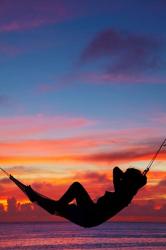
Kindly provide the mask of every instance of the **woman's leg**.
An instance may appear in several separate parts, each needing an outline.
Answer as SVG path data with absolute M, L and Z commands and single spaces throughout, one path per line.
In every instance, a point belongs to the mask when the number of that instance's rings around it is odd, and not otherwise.
M 31 186 L 27 186 L 25 192 L 28 197 L 32 203 L 33 202 L 34 202 L 45 210 L 51 214 L 56 214 L 56 211 L 60 210 L 60 208 L 58 202 L 49 198 L 45 196 L 40 194 L 32 189 Z
M 92 206 L 94 204 L 92 200 L 87 192 L 82 185 L 78 182 L 74 182 L 65 193 L 58 201 L 53 200 L 40 194 L 36 192 L 29 186 L 27 188 L 26 193 L 29 198 L 31 201 L 36 203 L 40 206 L 47 211 L 52 214 L 56 214 L 56 212 L 60 212 L 65 210 L 70 202 L 74 199 L 76 199 L 77 205 L 80 207 L 84 208 L 88 208 Z
M 63 217 L 72 222 L 76 224 L 84 227 L 88 227 L 92 225 L 93 217 L 95 213 L 95 205 L 87 192 L 81 184 L 77 182 L 74 182 L 69 188 L 63 196 L 57 201 L 55 201 L 44 196 L 34 191 L 30 186 L 26 187 L 26 193 L 29 198 L 31 201 L 36 203 L 45 210 L 51 214 L 56 215 Z M 73 204 L 67 204 L 73 200 L 74 199 L 76 199 L 77 205 Z
M 59 215 L 78 225 L 85 227 L 86 227 L 90 224 L 93 219 L 93 215 L 95 214 L 95 204 L 90 197 L 88 193 L 82 185 L 78 182 L 74 182 L 68 189 L 64 194 L 58 201 L 58 203 L 62 206 L 62 210 L 59 213 Z M 74 200 L 75 199 L 76 200 L 76 204 L 69 204 L 70 202 Z
M 64 194 L 58 201 L 60 204 L 65 205 L 69 204 L 72 200 L 76 199 L 77 206 L 83 207 L 87 207 L 93 205 L 94 203 L 88 193 L 82 185 L 78 182 L 74 182 L 68 189 Z

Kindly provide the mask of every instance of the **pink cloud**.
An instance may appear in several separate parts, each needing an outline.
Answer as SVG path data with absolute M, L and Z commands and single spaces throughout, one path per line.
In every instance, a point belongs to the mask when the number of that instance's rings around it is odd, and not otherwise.
M 141 128 L 119 129 L 115 130 L 107 129 L 98 130 L 96 122 L 82 118 L 49 117 L 45 116 L 30 116 L 24 117 L 2 118 L 0 120 L 0 137 L 1 135 L 0 151 L 1 159 L 4 163 L 5 161 L 11 164 L 23 164 L 26 162 L 50 162 L 60 161 L 69 162 L 75 161 L 84 162 L 97 162 L 100 164 L 103 162 L 118 162 L 138 159 L 146 159 L 151 156 L 156 148 L 156 145 L 160 144 L 163 138 L 159 136 L 161 133 L 160 129 L 152 128 Z M 79 132 L 75 134 L 77 128 Z M 80 127 L 82 131 L 80 135 Z M 142 144 L 142 141 L 147 142 Z M 152 137 L 153 134 L 157 135 Z M 71 137 L 71 131 L 73 135 Z
M 47 116 L 40 114 L 39 115 L 29 116 L 24 116 L 0 118 L 0 132 L 1 138 L 13 138 L 17 139 L 18 137 L 22 137 L 26 138 L 26 136 L 36 135 L 49 132 L 52 131 L 62 131 L 76 128 L 85 127 L 94 124 L 94 121 L 91 121 L 85 118 L 80 117 L 76 118 L 75 117 L 71 118 L 63 116 Z
M 0 2 L 0 14 L 1 18 L 0 25 L 0 31 L 3 32 L 21 31 L 45 26 L 51 24 L 62 22 L 76 18 L 82 16 L 90 16 L 95 15 L 99 13 L 105 12 L 109 13 L 111 11 L 115 11 L 120 8 L 118 3 L 113 3 L 109 1 L 101 2 L 90 2 L 87 0 L 82 1 L 54 0 L 34 0 L 36 1 L 31 0 L 27 1 L 15 0 L 16 1 L 10 0 L 6 1 L 2 0 Z
M 131 128 L 110 130 L 112 129 L 104 128 L 108 124 L 103 123 L 104 127 L 99 129 L 97 125 L 103 125 L 98 122 L 79 117 L 72 118 L 60 116 L 51 116 L 37 115 L 35 116 L 28 116 L 1 118 L 0 121 L 0 134 L 1 138 L 0 147 L 0 151 L 1 163 L 10 166 L 15 165 L 19 166 L 26 165 L 46 164 L 50 165 L 59 162 L 70 165 L 74 162 L 85 163 L 93 163 L 97 165 L 108 164 L 126 163 L 131 161 L 135 162 L 144 161 L 149 161 L 156 149 L 161 143 L 163 141 L 162 134 L 166 132 L 163 130 L 155 123 L 149 127 L 145 128 L 135 128 L 135 125 Z M 165 161 L 166 158 L 164 149 L 158 159 Z
M 36 28 L 41 26 L 45 24 L 45 25 L 50 23 L 54 23 L 55 21 L 47 19 L 36 19 L 38 20 L 29 21 L 25 21 L 22 23 L 18 21 L 13 21 L 9 23 L 3 24 L 0 25 L 0 31 L 3 32 L 19 31 L 28 29 L 32 28 Z
M 0 25 L 0 31 L 3 32 L 19 31 L 41 27 L 47 25 L 66 21 L 81 16 L 90 16 L 103 13 L 109 13 L 113 12 L 114 13 L 123 10 L 123 11 L 130 10 L 130 8 L 128 4 L 122 2 L 108 1 L 97 2 L 85 0 L 83 1 L 76 1 L 60 0 L 62 1 L 54 0 L 47 0 L 47 2 L 44 0 L 34 0 L 36 1 L 31 0 L 27 1 L 15 0 L 16 1 L 10 0 L 6 1 L 2 0 L 0 2 L 0 14 L 1 18 Z M 158 4 L 148 4 L 148 11 L 151 6 L 157 7 L 159 6 L 164 7 L 164 0 L 160 0 Z
M 123 73 L 101 73 L 92 72 L 88 73 L 83 73 L 77 74 L 72 76 L 71 79 L 69 77 L 69 83 L 73 81 L 82 81 L 86 83 L 99 84 L 104 84 L 102 83 L 109 84 L 143 84 L 147 83 L 152 84 L 166 84 L 166 77 L 156 76 L 149 76 L 141 74 L 139 75 L 135 75 Z M 46 92 L 53 90 L 53 86 L 49 89 L 50 88 L 45 89 Z
M 52 1 L 48 0 L 47 3 L 43 0 L 39 1 L 38 0 L 34 2 L 32 0 L 24 2 L 20 0 L 15 0 L 17 1 L 8 0 L 10 1 L 5 1 L 1 2 L 0 7 L 1 20 L 0 25 L 0 31 L 2 32 L 19 31 L 28 29 L 35 28 L 45 25 L 58 22 L 70 18 L 72 15 L 69 8 L 64 4 L 64 1 L 59 2 L 55 1 Z M 6 20 L 6 16 L 8 17 Z
M 147 147 L 140 146 L 128 147 L 124 146 L 123 148 L 108 150 L 108 145 L 106 150 L 101 150 L 106 147 L 103 145 L 98 146 L 94 145 L 92 149 L 92 144 L 85 141 L 84 144 L 80 140 L 73 142 L 71 138 L 71 140 L 57 141 L 56 140 L 50 141 L 30 141 L 14 143 L 1 143 L 0 147 L 1 153 L 1 163 L 9 166 L 14 165 L 29 165 L 48 164 L 46 165 L 61 163 L 70 165 L 77 162 L 82 163 L 93 163 L 100 166 L 104 164 L 104 166 L 112 166 L 116 164 L 128 163 L 132 164 L 144 161 L 149 162 L 154 154 L 154 147 L 151 146 Z M 166 152 L 163 150 L 160 154 L 157 159 L 162 161 L 166 161 Z
M 130 129 L 114 130 L 106 129 L 98 131 L 96 126 L 97 124 L 93 121 L 82 118 L 72 118 L 36 116 L 37 117 L 29 116 L 25 117 L 3 118 L 0 119 L 0 131 L 1 141 L 0 145 L 1 149 L 1 154 L 8 155 L 12 154 L 16 154 L 16 152 L 29 152 L 38 153 L 40 152 L 45 155 L 55 154 L 55 151 L 63 154 L 67 154 L 70 152 L 74 153 L 79 152 L 85 153 L 86 152 L 93 152 L 102 148 L 107 148 L 111 146 L 115 149 L 121 150 L 127 143 L 128 147 L 132 147 L 133 149 L 133 144 L 129 144 L 136 142 L 136 146 L 140 140 L 140 133 L 141 135 L 141 139 L 148 141 L 148 138 L 151 138 L 151 134 L 158 134 L 158 131 L 156 129 L 144 128 L 136 128 Z M 84 132 L 82 129 L 81 135 L 75 135 L 71 136 L 71 132 L 77 128 L 81 128 L 86 130 Z M 66 136 L 62 135 L 65 131 Z M 158 141 L 157 137 L 153 139 Z M 63 136 L 59 138 L 60 134 Z M 49 137 L 51 132 L 51 138 Z M 39 135 L 39 139 L 37 138 Z
M 103 84 L 110 85 L 121 84 L 119 85 L 134 84 L 166 84 L 166 77 L 156 76 L 148 76 L 143 74 L 137 75 L 128 74 L 124 73 L 108 73 L 110 72 L 104 73 L 88 72 L 82 73 L 78 72 L 74 72 L 57 80 L 56 83 L 52 82 L 52 83 L 39 84 L 35 90 L 37 93 L 42 94 L 48 93 L 54 91 L 56 91 L 60 89 L 70 85 L 76 84 L 79 82 L 78 81 L 84 84 L 103 85 Z
M 76 1 L 74 3 L 66 0 L 57 1 L 47 0 L 47 2 L 44 0 L 34 0 L 36 1 L 31 0 L 24 2 L 20 0 L 15 0 L 13 3 L 13 0 L 6 1 L 0 1 L 0 13 L 1 17 L 0 26 L 0 32 L 7 32 L 20 31 L 42 27 L 48 25 L 66 21 L 81 16 L 90 15 L 94 15 L 94 13 L 98 13 L 102 10 L 107 12 L 109 10 L 103 4 L 99 4 L 100 8 L 94 9 L 93 4 L 89 4 L 89 1 L 85 0 L 84 2 L 80 2 Z

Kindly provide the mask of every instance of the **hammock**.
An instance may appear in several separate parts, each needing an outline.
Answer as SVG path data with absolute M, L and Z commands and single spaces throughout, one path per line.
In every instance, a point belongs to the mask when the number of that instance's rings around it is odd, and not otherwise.
M 2 168 L 0 166 L 0 170 L 2 170 L 9 178 L 12 181 L 25 193 L 28 198 L 32 201 L 30 195 L 31 191 L 31 186 L 29 186 L 25 185 L 10 174 Z M 157 151 L 154 155 L 152 159 L 149 163 L 145 169 L 142 174 L 145 176 L 147 176 L 146 175 L 150 169 L 152 165 L 160 151 L 161 151 L 162 147 L 166 146 L 166 139 L 165 139 Z M 48 199 L 50 202 L 50 198 L 33 190 L 38 196 Z M 80 224 L 77 221 L 76 225 L 77 224 L 84 227 L 88 227 L 95 226 L 101 224 L 100 222 L 95 225 L 95 224 L 88 226 L 87 226 Z M 117 210 L 115 209 L 114 213 L 112 214 L 114 215 L 126 206 L 126 205 L 123 206 L 119 208 L 121 209 Z M 70 218 L 69 220 L 75 223 L 75 221 L 72 221 Z M 53 213 L 58 215 L 58 212 L 56 213 L 57 212 Z M 55 201 L 52 200 L 53 204 Z M 66 218 L 68 219 L 67 216 Z

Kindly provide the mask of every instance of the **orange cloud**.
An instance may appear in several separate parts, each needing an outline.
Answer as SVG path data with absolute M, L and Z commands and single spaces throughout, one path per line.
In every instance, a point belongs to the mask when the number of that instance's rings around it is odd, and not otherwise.
M 78 162 L 82 163 L 85 162 L 90 163 L 92 162 L 100 165 L 104 163 L 104 164 L 108 165 L 131 162 L 137 162 L 145 160 L 148 161 L 152 158 L 153 154 L 153 153 L 148 151 L 146 152 L 140 152 L 133 150 L 128 150 L 120 152 L 100 153 L 85 154 L 69 155 L 46 156 L 0 156 L 1 164 L 4 165 L 13 165 L 42 164 L 54 164 L 58 162 L 69 164 L 73 162 Z M 166 153 L 162 152 L 158 157 L 158 160 L 166 161 Z M 39 147 L 36 149 L 40 151 L 40 155 L 42 152 Z
M 1 138 L 0 147 L 0 154 L 1 158 L 9 162 L 12 156 L 15 163 L 17 158 L 20 163 L 19 157 L 28 156 L 26 160 L 29 163 L 31 155 L 32 160 L 40 162 L 40 157 L 45 162 L 49 162 L 47 156 L 58 161 L 88 161 L 92 162 L 99 161 L 113 161 L 117 159 L 121 160 L 123 158 L 129 159 L 146 158 L 152 154 L 157 147 L 153 145 L 159 145 L 159 138 L 154 138 L 154 141 L 150 140 L 152 134 L 160 135 L 158 130 L 151 128 L 136 128 L 119 130 L 103 129 L 98 130 L 97 127 L 98 124 L 94 121 L 83 118 L 51 117 L 42 115 L 35 116 L 25 116 L 9 118 L 0 118 L 0 134 Z M 141 135 L 142 140 L 147 141 L 147 144 L 141 144 L 140 135 Z

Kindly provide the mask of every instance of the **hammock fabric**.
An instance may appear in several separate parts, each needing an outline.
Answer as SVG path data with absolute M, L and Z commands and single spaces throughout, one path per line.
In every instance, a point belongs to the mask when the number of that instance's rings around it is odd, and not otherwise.
M 1 170 L 7 174 L 11 181 L 13 181 L 27 196 L 31 201 L 37 203 L 41 207 L 51 214 L 56 215 L 63 217 L 72 222 L 85 228 L 89 227 L 93 227 L 101 224 L 109 219 L 118 213 L 124 208 L 128 206 L 134 196 L 140 188 L 146 184 L 146 177 L 142 175 L 140 171 L 135 169 L 127 169 L 125 176 L 128 180 L 132 180 L 132 188 L 129 187 L 125 188 L 125 185 L 119 192 L 116 182 L 116 177 L 114 184 L 115 192 L 110 192 L 106 191 L 104 195 L 98 199 L 99 200 L 95 203 L 84 202 L 83 206 L 78 204 L 70 204 L 66 203 L 65 205 L 59 206 L 58 201 L 53 200 L 33 190 L 30 186 L 26 186 L 14 177 L 2 169 Z M 117 166 L 112 173 L 116 172 L 117 176 L 117 180 L 119 180 L 122 186 L 124 181 L 120 181 L 121 177 L 119 175 L 123 173 Z M 77 192 L 82 186 L 80 183 L 76 182 L 70 186 L 68 190 L 73 186 L 75 190 L 73 193 Z M 138 178 L 136 183 L 135 178 Z

